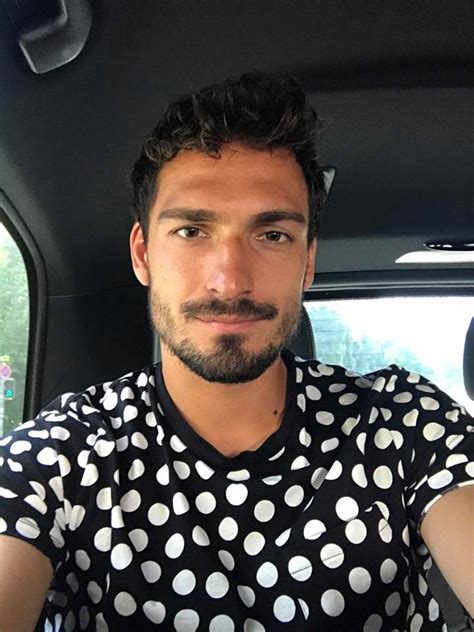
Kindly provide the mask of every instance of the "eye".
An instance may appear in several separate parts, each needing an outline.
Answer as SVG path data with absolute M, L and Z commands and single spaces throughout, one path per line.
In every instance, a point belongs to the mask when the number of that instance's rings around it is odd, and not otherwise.
M 193 226 L 185 226 L 175 231 L 175 235 L 176 234 L 185 239 L 190 240 L 195 239 L 199 237 L 204 235 L 203 231 L 199 227 Z
M 258 238 L 268 242 L 278 244 L 287 243 L 293 240 L 288 234 L 280 231 L 272 231 L 268 231 L 262 234 L 264 235 Z

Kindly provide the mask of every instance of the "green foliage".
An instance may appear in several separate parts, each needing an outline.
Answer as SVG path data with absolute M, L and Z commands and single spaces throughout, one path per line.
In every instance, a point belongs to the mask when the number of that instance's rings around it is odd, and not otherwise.
M 23 413 L 29 325 L 29 298 L 27 276 L 24 262 L 20 252 L 12 238 L 8 234 L 0 223 L 0 356 L 9 356 L 9 363 L 12 369 L 11 377 L 15 378 L 15 387 L 16 395 L 13 400 L 4 402 L 5 410 L 3 433 L 8 432 L 23 421 Z

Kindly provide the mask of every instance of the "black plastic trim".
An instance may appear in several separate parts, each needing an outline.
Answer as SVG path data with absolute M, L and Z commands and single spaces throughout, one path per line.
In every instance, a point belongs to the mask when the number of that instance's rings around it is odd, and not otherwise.
M 4 192 L 0 188 L 0 219 L 6 227 L 19 248 L 25 263 L 29 288 L 30 310 L 30 316 L 24 404 L 24 420 L 30 419 L 36 414 L 40 405 L 40 396 L 42 385 L 42 370 L 44 359 L 47 317 L 47 278 L 45 265 L 40 251 L 35 241 L 23 220 Z

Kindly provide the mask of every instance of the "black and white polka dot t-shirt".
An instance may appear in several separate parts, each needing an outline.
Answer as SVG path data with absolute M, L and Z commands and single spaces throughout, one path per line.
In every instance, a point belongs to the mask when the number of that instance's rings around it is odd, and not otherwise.
M 432 560 L 418 530 L 426 510 L 449 489 L 474 482 L 472 417 L 424 378 L 393 365 L 368 378 L 314 361 L 304 361 L 285 351 L 284 356 L 289 372 L 286 414 L 279 429 L 255 451 L 226 458 L 193 431 L 179 415 L 164 388 L 159 364 L 80 393 L 62 395 L 32 420 L 0 440 L 0 532 L 31 542 L 51 559 L 55 574 L 46 602 L 41 630 L 94 630 L 114 632 L 151 629 L 268 632 L 281 630 L 356 631 L 448 630 L 425 578 Z

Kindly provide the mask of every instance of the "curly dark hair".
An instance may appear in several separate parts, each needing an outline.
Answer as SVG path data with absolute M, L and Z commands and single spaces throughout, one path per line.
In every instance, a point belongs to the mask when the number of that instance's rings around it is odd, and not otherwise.
M 220 151 L 225 144 L 235 141 L 251 148 L 263 150 L 286 149 L 292 151 L 303 172 L 307 185 L 310 214 L 308 232 L 308 245 L 312 241 L 318 229 L 320 214 L 326 198 L 324 173 L 318 161 L 316 145 L 322 130 L 321 121 L 316 111 L 306 103 L 305 94 L 296 79 L 287 75 L 275 77 L 252 71 L 239 77 L 212 84 L 186 94 L 171 103 L 145 143 L 131 173 L 130 180 L 132 187 L 132 215 L 140 223 L 146 240 L 148 234 L 149 212 L 155 196 L 157 176 L 164 163 L 173 159 L 180 150 L 198 150 L 216 158 L 220 158 Z

